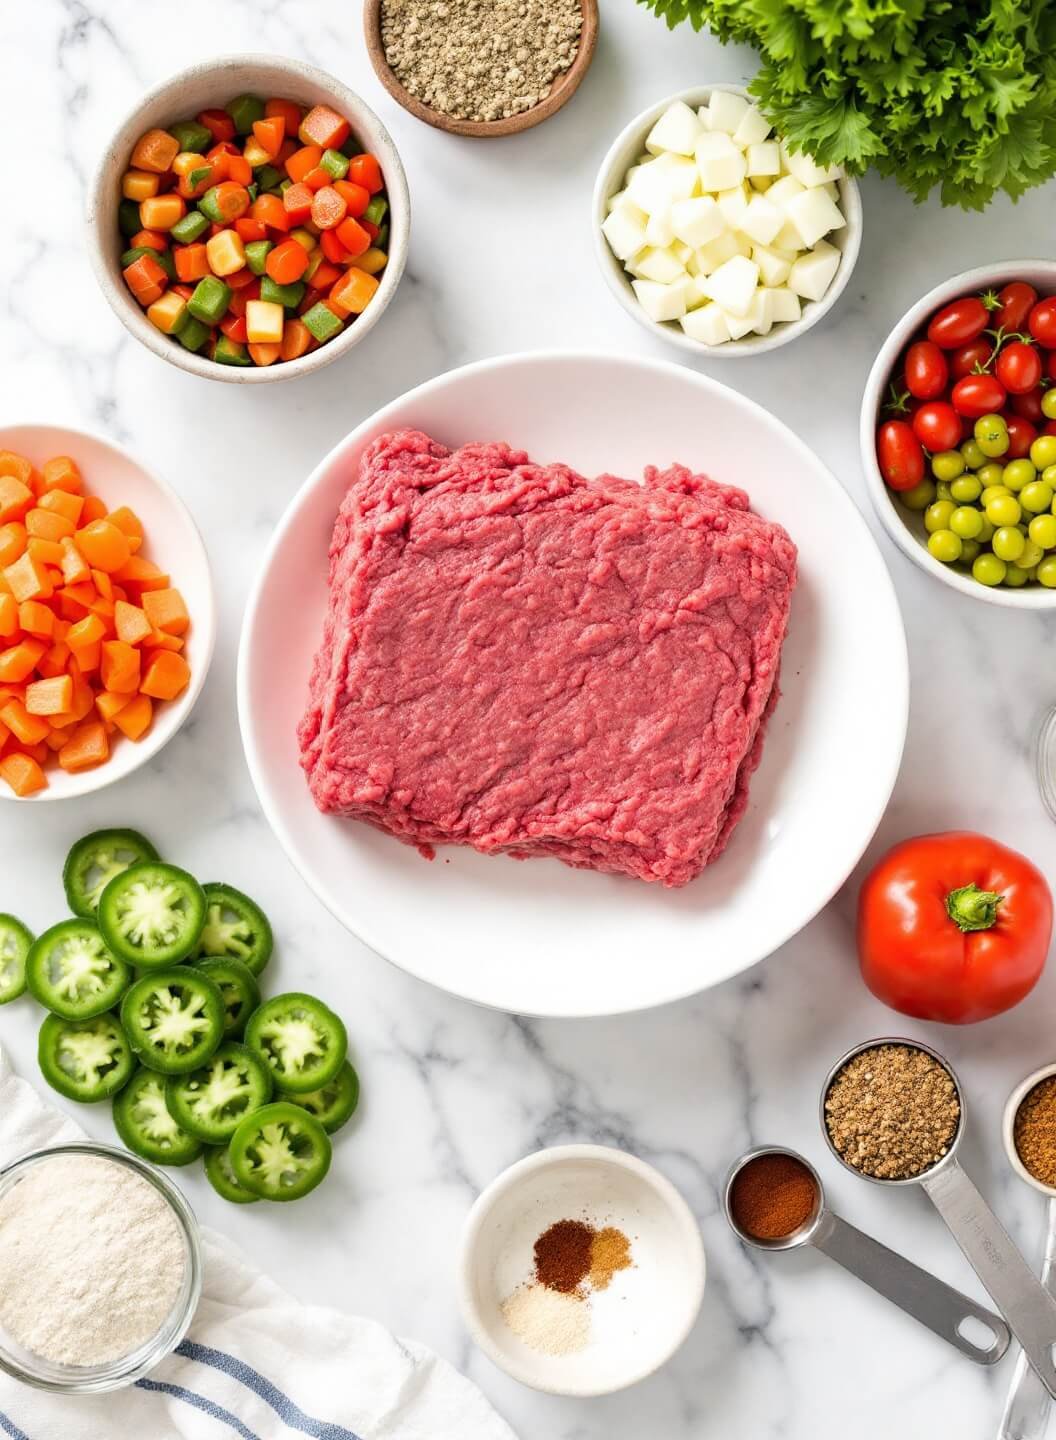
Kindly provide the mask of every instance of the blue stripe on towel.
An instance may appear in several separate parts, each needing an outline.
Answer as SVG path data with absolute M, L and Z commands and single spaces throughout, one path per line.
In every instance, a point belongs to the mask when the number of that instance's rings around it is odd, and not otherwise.
M 287 1426 L 317 1440 L 361 1440 L 354 1432 L 340 1425 L 315 1419 L 307 1415 L 287 1396 L 255 1370 L 239 1359 L 226 1353 L 185 1339 L 180 1345 L 176 1353 L 188 1359 L 210 1366 L 239 1381 L 271 1406 Z
M 12 1440 L 29 1440 L 29 1437 L 19 1428 L 2 1412 L 0 1412 L 0 1429 Z
M 163 1393 L 182 1400 L 197 1409 L 230 1427 L 232 1431 L 244 1440 L 259 1440 L 258 1436 L 240 1421 L 234 1414 L 204 1397 L 183 1387 L 164 1382 L 143 1378 L 135 1382 L 136 1386 L 145 1390 Z M 28 1437 L 21 1437 L 13 1432 L 13 1440 L 28 1440 Z

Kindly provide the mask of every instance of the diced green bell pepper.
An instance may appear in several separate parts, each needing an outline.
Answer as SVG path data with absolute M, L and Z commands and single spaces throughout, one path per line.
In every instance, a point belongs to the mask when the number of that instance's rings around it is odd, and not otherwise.
M 259 192 L 259 186 L 256 181 L 252 181 L 246 188 L 252 202 L 257 198 Z
M 211 333 L 210 328 L 192 315 L 188 319 L 186 325 L 182 328 L 178 337 L 180 343 L 187 349 L 191 351 L 197 351 L 201 349 L 209 338 Z
M 387 201 L 383 196 L 379 195 L 372 198 L 368 205 L 363 217 L 375 226 L 380 226 L 387 213 L 388 207 Z
M 261 281 L 260 299 L 266 302 L 277 303 L 288 309 L 295 309 L 304 297 L 306 287 L 303 282 L 299 281 L 284 285 L 276 282 L 265 273 Z
M 216 193 L 218 186 L 212 186 L 198 199 L 197 204 L 199 211 L 211 221 L 218 224 L 226 224 L 227 221 L 217 202 Z
M 230 287 L 217 277 L 209 275 L 200 280 L 188 302 L 188 308 L 193 316 L 209 325 L 216 325 L 225 314 L 231 299 L 232 291 Z
M 252 131 L 253 123 L 263 119 L 265 115 L 264 102 L 257 96 L 250 94 L 243 94 L 230 101 L 225 108 L 234 123 L 237 135 L 249 135 Z
M 337 150 L 329 148 L 323 152 L 320 163 L 323 169 L 334 179 L 343 179 L 347 174 L 349 166 L 349 159 Z
M 322 302 L 318 302 L 301 317 L 303 323 L 315 339 L 323 343 L 332 338 L 344 328 L 341 320 Z
M 390 232 L 390 228 L 388 223 L 379 227 L 379 232 L 372 243 L 373 247 L 387 252 Z
M 218 363 L 237 366 L 251 366 L 252 361 L 244 345 L 234 341 L 222 334 L 217 340 L 211 357 Z
M 256 181 L 262 193 L 269 193 L 277 191 L 284 177 L 282 171 L 269 164 L 264 164 L 256 172 Z
M 265 274 L 266 261 L 267 255 L 273 247 L 273 242 L 267 240 L 251 241 L 245 245 L 246 259 L 248 266 L 254 275 L 261 276 Z
M 291 188 L 294 182 L 288 177 L 282 180 L 281 180 L 278 187 L 279 193 L 284 195 L 287 190 Z
M 168 131 L 179 143 L 181 152 L 201 153 L 212 146 L 212 134 L 207 128 L 196 121 L 182 121 L 170 126 Z
M 188 177 L 188 182 L 193 190 L 204 181 L 211 179 L 214 168 L 211 164 L 205 164 L 190 171 Z
M 209 222 L 207 217 L 197 210 L 189 210 L 172 228 L 170 232 L 171 237 L 179 244 L 189 244 L 197 240 L 209 230 Z
M 144 255 L 149 255 L 160 265 L 170 280 L 174 281 L 176 277 L 175 266 L 171 253 L 167 251 L 160 252 L 148 246 L 136 246 L 124 252 L 121 257 L 121 267 L 125 268 Z
M 130 237 L 143 228 L 140 221 L 138 202 L 128 199 L 123 199 L 119 205 L 119 229 L 124 236 Z

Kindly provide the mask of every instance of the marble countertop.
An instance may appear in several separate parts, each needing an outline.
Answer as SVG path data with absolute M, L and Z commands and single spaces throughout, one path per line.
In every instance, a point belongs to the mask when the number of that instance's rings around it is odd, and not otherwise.
M 757 1440 L 993 1434 L 1013 1361 L 988 1372 L 975 1367 L 820 1258 L 750 1256 L 732 1239 L 717 1204 L 728 1162 L 750 1142 L 790 1142 L 816 1161 L 834 1204 L 849 1218 L 973 1295 L 982 1291 L 922 1192 L 883 1192 L 839 1170 L 818 1134 L 817 1088 L 830 1061 L 858 1039 L 894 1029 L 930 1039 L 959 1065 L 972 1112 L 965 1163 L 1030 1256 L 1039 1253 L 1044 1202 L 1008 1173 L 998 1141 L 1001 1105 L 1016 1080 L 1055 1054 L 1056 965 L 1028 1002 L 1004 1018 L 963 1031 L 903 1022 L 870 998 L 857 976 L 853 938 L 854 880 L 801 936 L 752 971 L 690 1002 L 638 1016 L 590 1022 L 536 1022 L 475 1009 L 405 977 L 341 930 L 292 870 L 260 814 L 242 757 L 233 698 L 235 658 L 243 603 L 264 546 L 287 501 L 321 454 L 379 405 L 434 374 L 484 356 L 554 345 L 677 357 L 618 310 L 594 267 L 587 216 L 594 172 L 614 133 L 645 104 L 692 84 L 747 79 L 755 58 L 685 29 L 673 34 L 630 0 L 604 0 L 597 59 L 573 103 L 541 129 L 501 143 L 460 140 L 429 130 L 394 105 L 369 69 L 355 0 L 180 0 L 179 21 L 135 0 L 41 0 L 5 14 L 0 169 L 11 197 L 0 234 L 0 343 L 4 363 L 0 423 L 42 420 L 101 428 L 178 487 L 194 512 L 213 555 L 222 620 L 214 671 L 189 725 L 151 765 L 118 787 L 68 805 L 0 806 L 1 903 L 41 929 L 61 914 L 60 864 L 71 840 L 98 824 L 135 824 L 202 878 L 224 878 L 262 898 L 279 935 L 271 986 L 322 991 L 347 1019 L 366 1098 L 325 1190 L 306 1207 L 234 1211 L 195 1173 L 184 1178 L 197 1211 L 299 1296 L 367 1314 L 428 1343 L 470 1374 L 522 1436 L 566 1440 Z M 91 276 L 79 229 L 84 186 L 106 137 L 143 89 L 203 55 L 250 50 L 295 54 L 338 73 L 388 124 L 407 166 L 414 212 L 409 270 L 389 313 L 366 345 L 314 377 L 265 388 L 210 384 L 176 371 L 137 346 L 107 308 Z M 453 1266 L 460 1227 L 475 1193 L 504 1166 L 538 1147 L 571 1140 L 621 1145 L 654 1163 L 682 1189 L 702 1223 L 710 1275 L 700 1322 L 679 1355 L 656 1377 L 619 1396 L 580 1403 L 532 1393 L 499 1373 L 471 1346 L 456 1311 Z M 1056 699 L 1056 627 L 1051 619 L 965 601 L 925 577 L 881 538 L 906 616 L 912 667 L 912 713 L 902 777 L 871 854 L 908 833 L 971 826 L 1016 845 L 1051 870 L 1056 835 L 1035 791 L 1030 744 L 1040 711 Z M 836 312 L 794 347 L 735 365 L 702 361 L 699 367 L 771 408 L 811 445 L 867 510 L 857 455 L 858 402 L 871 360 L 893 321 L 930 285 L 972 264 L 1051 251 L 1054 185 L 978 216 L 914 205 L 892 182 L 864 182 L 865 234 L 860 264 Z M 0 1014 L 0 1036 L 24 1074 L 34 1078 L 34 1011 L 21 1004 Z M 38 198 L 19 189 L 29 139 L 55 183 Z M 78 1114 L 97 1137 L 111 1136 L 105 1112 Z

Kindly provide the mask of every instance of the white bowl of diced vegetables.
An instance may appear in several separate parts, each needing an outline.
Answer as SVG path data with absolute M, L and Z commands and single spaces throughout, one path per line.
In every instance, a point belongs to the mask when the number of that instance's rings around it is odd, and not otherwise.
M 596 254 L 607 284 L 624 309 L 642 325 L 685 350 L 724 357 L 759 354 L 785 344 L 818 322 L 835 303 L 848 282 L 859 252 L 863 224 L 858 184 L 835 167 L 822 169 L 807 154 L 791 154 L 740 86 L 717 84 L 683 91 L 644 110 L 619 135 L 601 165 L 594 190 L 593 215 Z

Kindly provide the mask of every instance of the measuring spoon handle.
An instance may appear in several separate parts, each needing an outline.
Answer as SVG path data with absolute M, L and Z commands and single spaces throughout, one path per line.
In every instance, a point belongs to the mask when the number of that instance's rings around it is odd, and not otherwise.
M 827 1210 L 809 1242 L 975 1362 L 987 1365 L 993 1364 L 1003 1356 L 1010 1342 L 1009 1329 L 997 1315 Z M 980 1322 L 990 1334 L 989 1342 L 977 1344 L 960 1329 L 967 1318 Z
M 1043 1440 L 1047 1430 L 1051 1403 L 1049 1395 L 1041 1381 L 1026 1359 L 1025 1352 L 1018 1355 L 1005 1408 L 998 1431 L 998 1440 Z M 1045 1246 L 1041 1277 L 1042 1284 L 1052 1294 L 1056 1288 L 1056 1200 L 1050 1199 L 1047 1208 Z
M 955 1160 L 948 1158 L 938 1170 L 920 1181 L 1004 1317 L 1050 1396 L 1056 1397 L 1056 1367 L 1051 1349 L 1056 1343 L 1056 1302 L 1036 1277 L 974 1185 Z

